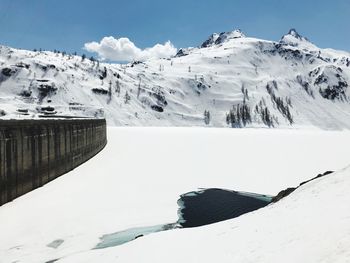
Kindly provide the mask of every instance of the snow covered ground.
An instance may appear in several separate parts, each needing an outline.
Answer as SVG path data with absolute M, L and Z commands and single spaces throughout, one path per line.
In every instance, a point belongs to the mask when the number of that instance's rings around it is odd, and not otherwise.
M 146 128 L 109 128 L 107 147 L 94 158 L 71 172 L 36 190 L 0 207 L 0 263 L 16 262 L 35 263 L 59 259 L 57 262 L 256 262 L 346 262 L 350 260 L 350 211 L 348 207 L 350 199 L 350 169 L 333 174 L 305 185 L 290 196 L 278 203 L 238 218 L 199 228 L 171 230 L 152 234 L 122 245 L 103 249 L 94 249 L 102 236 L 136 227 L 147 227 L 176 222 L 178 195 L 200 188 L 214 187 L 268 194 L 272 195 L 289 186 L 294 186 L 327 170 L 338 170 L 350 164 L 350 132 L 341 132 L 256 129 Z

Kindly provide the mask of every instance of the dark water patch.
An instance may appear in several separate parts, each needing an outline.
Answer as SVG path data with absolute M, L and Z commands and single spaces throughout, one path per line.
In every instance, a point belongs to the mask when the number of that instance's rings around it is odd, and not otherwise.
M 234 218 L 244 214 L 261 208 L 271 203 L 272 198 L 271 196 L 220 189 L 214 188 L 206 189 L 199 191 L 183 194 L 178 201 L 179 207 L 179 225 L 183 227 L 196 227 L 218 222 L 225 220 Z
M 178 201 L 180 207 L 178 212 L 179 216 L 178 222 L 171 224 L 166 224 L 144 227 L 140 227 L 128 229 L 121 231 L 104 235 L 100 237 L 100 241 L 93 249 L 101 249 L 118 246 L 150 234 L 169 230 L 177 228 L 195 227 L 209 224 L 233 218 L 258 209 L 267 205 L 271 202 L 272 197 L 270 196 L 251 193 L 234 191 L 219 189 L 207 189 L 199 191 L 183 194 Z

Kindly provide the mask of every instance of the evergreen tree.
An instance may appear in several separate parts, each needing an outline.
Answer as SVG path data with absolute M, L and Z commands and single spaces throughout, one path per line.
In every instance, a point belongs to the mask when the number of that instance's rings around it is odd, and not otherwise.
M 128 104 L 131 99 L 131 98 L 129 94 L 127 90 L 124 96 L 124 103 L 127 104 Z
M 141 79 L 140 77 L 139 81 L 137 93 L 137 97 L 138 99 L 141 92 Z
M 112 99 L 112 82 L 111 79 L 109 83 L 108 94 L 108 98 L 107 103 L 111 103 L 110 102 Z
M 206 125 L 209 125 L 210 123 L 211 117 L 210 116 L 210 112 L 206 110 L 204 112 L 204 121 Z
M 117 95 L 118 93 L 118 98 L 120 94 L 120 87 L 119 80 L 116 81 L 116 86 L 115 91 Z

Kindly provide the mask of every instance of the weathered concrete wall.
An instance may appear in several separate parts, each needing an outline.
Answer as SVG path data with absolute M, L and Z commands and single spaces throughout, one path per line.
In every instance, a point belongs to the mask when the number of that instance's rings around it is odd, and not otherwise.
M 0 205 L 10 201 L 32 190 L 37 188 L 80 165 L 103 149 L 107 142 L 106 135 L 106 121 L 102 119 L 77 119 L 73 120 L 0 120 Z

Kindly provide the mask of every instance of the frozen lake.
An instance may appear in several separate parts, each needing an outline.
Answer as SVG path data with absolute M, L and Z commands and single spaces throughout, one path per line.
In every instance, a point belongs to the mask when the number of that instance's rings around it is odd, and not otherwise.
M 219 188 L 273 195 L 286 187 L 295 186 L 302 182 L 328 170 L 338 170 L 350 164 L 350 132 L 342 132 L 254 129 L 236 130 L 232 129 L 192 128 L 108 128 L 108 146 L 98 155 L 80 167 L 50 183 L 0 208 L 0 262 L 43 262 L 55 259 L 63 260 L 77 254 L 92 253 L 109 253 L 109 249 L 91 250 L 101 243 L 101 237 L 127 230 L 173 223 L 177 221 L 177 201 L 180 195 L 201 188 Z M 151 234 L 147 239 L 140 238 L 137 242 L 149 242 L 155 234 Z M 122 246 L 114 247 L 113 253 L 117 253 Z

